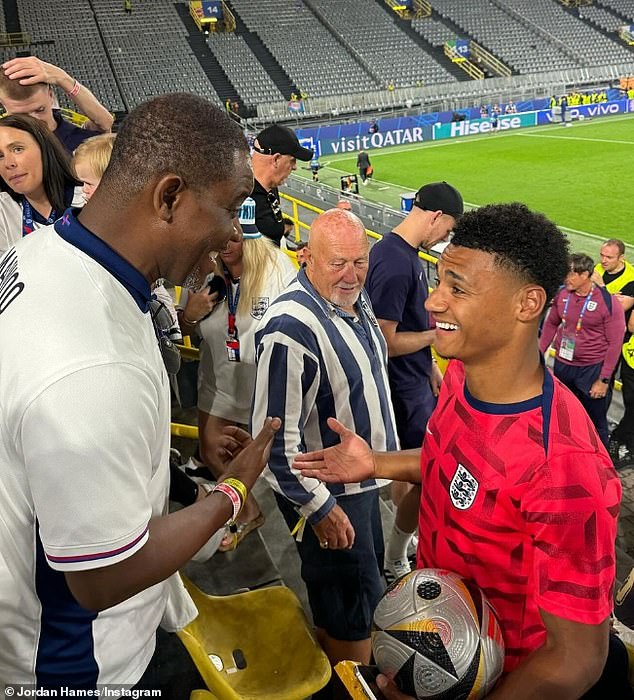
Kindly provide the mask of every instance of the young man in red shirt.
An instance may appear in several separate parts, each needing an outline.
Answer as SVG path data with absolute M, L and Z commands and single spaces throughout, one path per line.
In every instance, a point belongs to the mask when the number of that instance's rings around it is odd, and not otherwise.
M 615 535 L 622 488 L 604 447 L 581 404 L 544 366 L 538 347 L 538 327 L 546 306 L 568 273 L 567 242 L 553 223 L 519 203 L 487 206 L 464 215 L 438 265 L 438 285 L 425 304 L 436 325 L 436 348 L 441 355 L 453 359 L 445 375 L 438 403 L 428 425 L 422 450 L 373 454 L 364 442 L 332 418 L 329 426 L 341 434 L 341 445 L 297 457 L 294 466 L 325 481 L 356 481 L 376 477 L 422 482 L 417 566 L 444 568 L 455 571 L 480 586 L 497 610 L 506 644 L 505 674 L 489 699 L 559 699 L 629 697 L 626 675 L 602 674 L 608 657 L 609 627 L 615 569 Z M 385 697 L 401 700 L 407 697 L 382 677 Z

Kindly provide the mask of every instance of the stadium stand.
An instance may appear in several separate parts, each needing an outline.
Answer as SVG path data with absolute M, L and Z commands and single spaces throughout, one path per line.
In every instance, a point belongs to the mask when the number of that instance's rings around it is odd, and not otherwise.
M 423 52 L 417 44 L 400 30 L 382 8 L 373 0 L 309 0 L 309 4 L 337 33 L 349 48 L 360 56 L 369 69 L 378 76 L 383 87 L 391 83 L 396 87 L 402 87 L 419 84 L 433 84 L 447 82 L 453 80 L 453 76 L 431 56 Z
M 443 17 L 448 18 L 465 31 L 470 33 L 478 42 L 505 63 L 522 74 L 532 73 L 550 70 L 555 66 L 562 69 L 575 67 L 580 64 L 561 49 L 545 38 L 535 30 L 524 25 L 517 19 L 511 16 L 491 0 L 434 0 L 434 9 Z
M 499 4 L 507 7 L 532 23 L 543 31 L 564 42 L 579 58 L 579 65 L 597 65 L 632 60 L 633 56 L 632 52 L 615 39 L 611 39 L 581 21 L 570 13 L 561 5 L 548 0 L 498 0 Z
M 579 17 L 588 21 L 603 30 L 609 32 L 616 32 L 623 23 L 623 20 L 607 9 L 597 6 L 592 5 L 588 6 L 583 6 L 579 8 Z
M 312 97 L 370 90 L 378 88 L 377 82 L 341 44 L 303 3 L 300 8 L 286 0 L 272 0 L 262 3 L 245 0 L 232 0 L 229 4 L 234 14 L 238 14 L 249 30 L 255 32 L 297 86 Z
M 187 0 L 134 3 L 134 12 L 125 14 L 119 0 L 40 0 L 7 0 L 4 7 L 14 32 L 20 29 L 32 35 L 30 51 L 47 61 L 64 67 L 84 84 L 112 111 L 127 110 L 150 96 L 174 90 L 192 91 L 219 103 L 237 98 L 246 108 L 242 116 L 256 115 L 264 120 L 314 117 L 424 105 L 430 109 L 455 109 L 482 101 L 502 101 L 534 92 L 534 87 L 557 84 L 582 85 L 617 78 L 631 72 L 632 50 L 607 35 L 614 23 L 625 23 L 630 0 L 598 0 L 590 7 L 581 9 L 581 19 L 555 0 L 434 0 L 432 18 L 414 20 L 410 29 L 378 0 L 272 0 L 264 4 L 245 0 L 229 0 L 237 24 L 235 34 L 199 35 L 189 17 Z M 472 38 L 517 73 L 509 82 L 496 82 L 496 78 L 473 81 L 459 71 L 453 74 L 439 46 L 454 38 Z M 288 101 L 293 92 L 307 94 L 299 112 L 289 112 Z M 0 54 L 5 60 L 27 47 L 1 49 Z M 21 26 L 14 29 L 15 10 L 19 10 Z M 61 106 L 71 106 L 64 95 L 60 95 Z
M 32 42 L 47 42 L 32 47 L 32 52 L 45 61 L 61 66 L 93 92 L 99 101 L 113 111 L 124 110 L 124 104 L 108 59 L 90 4 L 87 0 L 39 0 L 37 4 L 24 0 L 18 0 L 17 5 L 22 30 L 30 35 Z M 60 93 L 60 105 L 72 108 L 73 103 Z M 66 18 L 72 18 L 72 31 L 70 33 Z M 15 55 L 15 49 L 10 55 Z
M 417 18 L 412 20 L 412 25 L 413 29 L 434 46 L 442 46 L 448 41 L 456 39 L 456 32 L 439 19 L 428 18 L 420 19 Z
M 630 24 L 634 23 L 634 7 L 631 0 L 600 0 L 597 4 L 606 8 L 613 10 L 621 15 L 623 19 L 627 20 Z
M 150 3 L 135 3 L 133 12 L 128 15 L 122 13 L 120 0 L 102 0 L 93 4 L 98 23 L 120 85 L 123 97 L 129 109 L 152 96 L 177 91 L 184 91 L 198 94 L 217 104 L 221 101 L 186 41 L 187 32 L 172 3 L 167 0 L 154 0 Z
M 236 89 L 244 103 L 249 106 L 254 106 L 263 101 L 275 101 L 284 100 L 285 96 L 280 91 L 245 41 L 241 36 L 230 34 L 210 34 L 207 40 L 209 47 Z

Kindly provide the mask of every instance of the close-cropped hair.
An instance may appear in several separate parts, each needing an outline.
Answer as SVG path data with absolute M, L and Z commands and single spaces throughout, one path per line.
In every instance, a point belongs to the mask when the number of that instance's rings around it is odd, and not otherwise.
M 452 244 L 489 253 L 494 256 L 495 264 L 515 274 L 526 283 L 536 284 L 544 289 L 548 299 L 552 298 L 562 284 L 569 271 L 568 242 L 556 225 L 541 213 L 532 211 L 522 203 L 515 202 L 506 204 L 492 204 L 468 212 L 461 217 L 454 230 Z
M 109 165 L 99 186 L 120 202 L 127 201 L 150 183 L 169 173 L 180 176 L 188 187 L 198 190 L 229 179 L 234 169 L 236 153 L 249 154 L 247 141 L 240 127 L 226 112 L 197 96 L 185 93 L 173 93 L 156 97 L 136 107 L 123 122 L 115 141 Z
M 74 152 L 72 163 L 74 168 L 80 162 L 84 163 L 98 179 L 101 179 L 108 166 L 111 156 L 116 135 L 111 133 L 105 133 L 90 138 L 81 143 Z
M 20 101 L 26 100 L 31 98 L 44 87 L 48 87 L 46 83 L 38 83 L 31 85 L 22 85 L 18 79 L 12 79 L 6 76 L 3 70 L 0 67 L 0 102 L 3 97 L 13 100 Z
M 10 115 L 0 120 L 0 128 L 13 128 L 30 134 L 35 140 L 40 150 L 42 161 L 43 185 L 47 198 L 53 209 L 59 213 L 65 210 L 69 203 L 65 201 L 65 193 L 70 187 L 74 187 L 80 184 L 76 179 L 72 171 L 69 156 L 57 138 L 48 128 L 44 122 L 27 115 Z M 15 201 L 21 201 L 22 195 L 15 192 L 4 180 L 0 178 L 0 190 L 7 192 Z
M 240 280 L 240 297 L 237 309 L 240 314 L 248 314 L 251 310 L 251 299 L 260 297 L 266 280 L 270 278 L 273 273 L 272 267 L 276 265 L 276 245 L 269 239 L 262 236 L 254 239 L 243 239 L 242 248 L 242 272 Z
M 570 255 L 569 262 L 569 267 L 570 271 L 580 274 L 586 271 L 590 276 L 593 273 L 595 265 L 594 260 L 588 255 L 581 253 L 574 253 Z
M 619 256 L 624 255 L 625 253 L 625 245 L 623 241 L 619 239 L 613 239 L 606 240 L 603 244 L 603 246 L 617 246 Z

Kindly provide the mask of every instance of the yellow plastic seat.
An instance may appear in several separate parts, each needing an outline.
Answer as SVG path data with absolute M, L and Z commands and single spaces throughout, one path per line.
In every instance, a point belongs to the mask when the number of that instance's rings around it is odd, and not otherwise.
M 293 592 L 282 586 L 269 587 L 227 596 L 213 596 L 205 594 L 187 579 L 182 578 L 199 611 L 198 617 L 178 634 L 208 687 L 218 700 L 303 700 L 326 685 L 331 675 L 330 663 L 315 639 L 299 601 Z M 221 659 L 223 668 L 219 671 L 211 660 L 210 655 Z M 246 665 L 243 669 L 237 668 L 243 659 Z

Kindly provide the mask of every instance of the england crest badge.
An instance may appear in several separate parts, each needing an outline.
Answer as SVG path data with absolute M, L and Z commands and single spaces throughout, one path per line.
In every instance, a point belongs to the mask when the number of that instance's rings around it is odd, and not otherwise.
M 460 510 L 466 510 L 474 503 L 479 487 L 479 483 L 468 470 L 463 465 L 458 464 L 456 471 L 450 485 L 450 495 L 453 505 Z
M 261 320 L 269 305 L 269 297 L 253 297 L 251 301 L 251 315 L 254 319 Z

